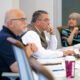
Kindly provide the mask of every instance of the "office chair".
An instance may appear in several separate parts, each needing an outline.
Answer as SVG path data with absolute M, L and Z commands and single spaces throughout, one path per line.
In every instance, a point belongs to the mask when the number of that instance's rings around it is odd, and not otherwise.
M 52 74 L 42 65 L 36 60 L 33 57 L 30 57 L 27 54 L 25 46 L 21 42 L 15 39 L 12 38 L 11 37 L 7 38 L 8 41 L 10 42 L 11 44 L 15 45 L 15 46 L 13 46 L 13 48 L 16 54 L 15 55 L 16 55 L 16 59 L 17 59 L 17 61 L 19 61 L 18 58 L 20 59 L 21 56 L 22 56 L 23 60 L 24 61 L 25 65 L 22 65 L 25 66 L 25 68 L 29 68 L 28 70 L 26 70 L 26 72 L 25 72 L 26 74 L 29 75 L 27 77 L 31 75 L 31 79 L 28 79 L 28 80 L 33 80 L 32 70 L 35 71 L 38 74 L 39 80 L 46 80 L 47 79 L 47 80 L 54 80 L 54 78 L 53 78 Z M 24 77 L 24 73 L 23 73 L 24 72 L 22 66 L 21 67 L 20 70 L 21 72 L 20 72 L 21 80 L 23 80 L 23 77 Z M 18 62 L 18 64 L 20 68 L 21 62 Z M 27 74 L 27 71 L 28 71 L 28 74 Z M 42 75 L 42 77 L 40 77 Z M 19 52 L 21 52 L 19 53 Z M 22 55 L 20 56 L 20 55 Z M 26 62 L 26 61 L 28 61 Z M 31 64 L 29 65 L 29 64 Z M 31 66 L 31 68 L 30 67 Z M 32 68 L 32 70 L 31 69 Z M 25 78 L 27 80 L 26 78 Z M 16 46 L 17 46 L 17 47 Z M 17 50 L 16 50 L 17 49 Z M 22 49 L 23 49 L 23 50 Z M 21 53 L 21 54 L 20 53 Z M 26 53 L 26 54 L 25 54 Z M 20 54 L 20 55 L 19 55 Z M 22 69 L 21 69 L 22 68 Z M 22 72 L 23 71 L 23 72 Z M 29 73 L 30 73 L 30 74 Z
M 19 77 L 20 79 L 21 80 L 34 80 L 33 77 L 31 68 L 29 63 L 28 58 L 26 58 L 24 50 L 21 48 L 20 49 L 21 45 L 20 47 L 13 45 L 12 46 L 14 51 L 15 57 L 17 61 L 19 69 L 19 73 L 3 73 L 2 75 L 3 77 L 7 77 L 11 80 L 17 80 L 15 79 Z M 16 43 L 17 44 L 16 42 L 12 42 L 12 43 Z M 18 43 L 19 45 L 21 44 L 19 43 Z M 13 41 L 15 41 L 14 39 Z M 9 41 L 9 40 L 8 39 L 8 41 Z

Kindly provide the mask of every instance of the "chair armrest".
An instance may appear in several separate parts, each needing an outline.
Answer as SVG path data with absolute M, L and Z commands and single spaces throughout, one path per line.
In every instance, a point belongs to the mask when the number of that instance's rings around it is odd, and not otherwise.
M 7 41 L 16 46 L 20 48 L 24 48 L 24 46 L 20 41 L 15 39 L 11 37 L 9 37 L 8 36 Z
M 40 73 L 48 79 L 46 80 L 54 80 L 54 77 L 49 70 L 48 71 L 45 67 L 32 57 L 29 59 L 30 63 L 30 64 L 33 70 L 37 73 Z M 38 71 L 39 72 L 37 72 L 37 71 Z
M 8 36 L 7 41 L 16 46 L 23 49 L 26 54 L 26 57 L 29 58 L 30 56 L 29 57 L 26 51 L 26 49 L 22 42 L 18 40 L 11 37 L 9 37 Z
M 19 77 L 19 73 L 15 73 L 9 72 L 3 72 L 2 75 L 2 77 L 6 77 L 10 79 L 11 80 L 17 80 L 15 79 Z

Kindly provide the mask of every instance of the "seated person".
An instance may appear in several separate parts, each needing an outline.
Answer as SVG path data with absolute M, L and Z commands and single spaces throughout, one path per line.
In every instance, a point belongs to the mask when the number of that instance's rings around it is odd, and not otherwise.
M 47 12 L 42 10 L 37 10 L 39 11 L 34 12 L 32 19 L 31 24 L 28 25 L 28 29 L 29 27 L 31 31 L 32 30 L 36 32 L 40 38 L 41 44 L 45 49 L 48 48 L 49 50 L 49 48 L 53 50 L 55 50 L 57 47 L 57 39 L 55 33 L 54 35 L 54 30 L 50 25 L 50 21 L 49 16 Z M 48 33 L 50 37 L 50 39 L 47 37 L 45 33 Z M 44 31 L 45 31 L 45 32 L 44 33 Z M 53 45 L 52 46 L 52 44 L 53 44 Z
M 22 41 L 24 45 L 27 45 L 29 43 L 33 43 L 37 46 L 38 50 L 33 54 L 32 55 L 36 58 L 51 58 L 65 56 L 69 54 L 74 54 L 74 51 L 69 51 L 71 50 L 67 51 L 64 51 L 64 52 L 56 50 L 51 49 L 55 47 L 57 42 L 56 39 L 55 35 L 54 34 L 53 29 L 49 28 L 50 24 L 50 20 L 47 12 L 46 11 L 38 10 L 40 11 L 36 11 L 33 13 L 32 20 L 30 30 L 27 31 L 22 37 Z M 50 44 L 51 46 L 52 47 L 48 48 L 47 49 L 48 45 L 46 41 L 44 31 L 46 31 L 47 29 L 48 31 L 51 35 L 52 43 Z M 41 35 L 42 34 L 44 35 Z
M 61 31 L 61 36 L 62 46 L 64 46 L 65 47 L 74 45 L 80 43 L 80 27 L 79 29 L 80 25 L 80 14 L 78 13 L 71 13 L 69 16 L 68 25 L 69 26 Z
M 26 28 L 27 23 L 26 22 L 26 18 L 24 12 L 20 10 L 16 9 L 12 9 L 8 11 L 7 12 L 5 16 L 5 19 L 3 28 L 0 32 L 0 80 L 10 80 L 6 78 L 2 78 L 1 76 L 2 72 L 18 72 L 18 68 L 17 63 L 15 59 L 14 53 L 13 49 L 11 45 L 7 40 L 8 37 L 10 37 L 20 40 L 18 36 L 20 35 L 22 31 Z M 30 46 L 33 44 L 30 44 L 27 46 L 26 47 L 27 52 L 29 52 L 28 55 L 29 53 L 29 57 L 36 49 L 37 48 L 33 45 L 34 46 Z

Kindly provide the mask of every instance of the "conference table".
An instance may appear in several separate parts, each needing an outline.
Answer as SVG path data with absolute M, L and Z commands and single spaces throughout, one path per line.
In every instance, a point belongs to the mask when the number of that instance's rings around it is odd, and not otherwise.
M 51 72 L 55 79 L 56 80 L 67 80 L 66 75 L 65 62 L 65 57 L 58 57 L 60 58 L 46 59 L 38 59 L 38 61 L 42 64 Z M 80 80 L 80 59 L 79 58 L 77 59 L 76 57 L 75 68 L 75 77 L 71 80 Z M 64 48 L 66 47 L 64 47 L 60 49 L 57 49 L 62 51 L 65 50 L 73 50 L 78 54 L 80 54 L 80 44 L 77 45 Z M 69 78 L 68 80 L 70 80 Z
M 55 79 L 56 80 L 67 80 L 66 75 L 65 62 L 65 57 L 57 57 L 59 58 L 55 58 L 49 59 L 51 58 L 47 59 L 38 59 L 38 61 L 42 64 L 51 72 Z M 75 70 L 75 76 L 73 80 L 80 80 L 80 59 L 79 58 L 77 59 L 76 57 Z M 80 54 L 80 44 L 77 45 L 64 48 L 66 47 L 64 47 L 60 49 L 57 50 L 61 51 L 68 50 L 73 50 L 78 54 Z M 3 76 L 6 76 L 7 75 L 12 77 L 10 78 L 14 77 L 14 78 L 16 77 L 14 76 L 19 77 L 19 74 L 15 74 L 11 73 L 13 74 L 9 73 L 10 74 L 6 73 L 8 74 L 4 73 Z M 40 78 L 38 79 L 38 77 L 33 71 L 34 76 L 34 80 L 41 80 L 45 80 L 47 79 Z M 69 78 L 68 80 L 70 80 Z M 13 80 L 13 79 L 12 78 L 12 80 Z M 14 80 L 15 80 L 16 79 L 14 79 Z

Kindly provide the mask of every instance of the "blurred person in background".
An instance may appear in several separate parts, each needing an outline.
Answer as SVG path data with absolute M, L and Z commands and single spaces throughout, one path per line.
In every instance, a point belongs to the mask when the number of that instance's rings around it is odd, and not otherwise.
M 55 50 L 57 47 L 57 39 L 55 33 L 54 35 L 54 30 L 52 26 L 51 28 L 50 21 L 49 17 L 48 12 L 47 12 L 43 10 L 37 10 L 39 11 L 35 11 L 32 16 L 31 24 L 28 25 L 29 28 L 31 28 L 29 29 L 34 31 L 39 35 L 42 47 L 44 47 L 46 49 L 50 49 Z M 48 38 L 45 33 L 45 32 L 49 34 L 50 35 L 50 39 L 48 39 Z
M 62 46 L 64 46 L 65 47 L 74 45 L 80 43 L 80 14 L 76 12 L 74 12 L 69 15 L 68 24 L 67 28 L 63 29 L 61 33 Z

